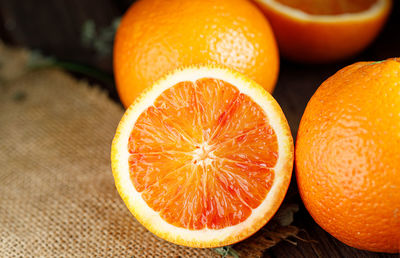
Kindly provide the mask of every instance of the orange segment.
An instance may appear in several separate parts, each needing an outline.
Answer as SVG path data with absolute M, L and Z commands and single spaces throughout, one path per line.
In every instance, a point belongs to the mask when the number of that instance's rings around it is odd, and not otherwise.
M 218 149 L 215 150 L 215 156 L 226 158 L 238 162 L 243 162 L 252 164 L 256 164 L 262 167 L 269 168 L 273 168 L 275 165 L 278 158 L 278 148 L 276 136 L 272 128 L 266 126 L 247 131 L 247 133 L 241 134 L 226 141 L 218 145 Z
M 282 111 L 271 95 L 260 86 L 243 76 L 230 70 L 207 66 L 188 68 L 171 74 L 156 84 L 139 98 L 126 112 L 119 125 L 113 142 L 112 153 L 112 165 L 117 189 L 130 210 L 143 225 L 159 236 L 175 243 L 196 247 L 213 247 L 231 244 L 248 237 L 264 225 L 273 215 L 282 201 L 290 181 L 293 159 L 293 144 L 288 125 Z
M 199 116 L 202 124 L 204 137 L 206 141 L 210 140 L 218 131 L 220 126 L 224 124 L 226 117 L 236 103 L 239 93 L 237 89 L 228 83 L 221 80 L 217 80 L 208 78 L 201 79 L 196 82 L 196 86 L 198 106 L 200 114 Z
M 153 105 L 164 114 L 164 121 L 175 126 L 178 131 L 188 140 L 192 141 L 192 143 L 199 143 L 203 141 L 202 131 L 200 118 L 198 114 L 196 95 L 194 90 L 193 83 L 189 82 L 182 82 L 167 90 L 161 95 L 157 99 Z
M 181 129 L 178 124 L 169 124 L 167 115 L 162 112 L 162 110 L 154 107 L 149 107 L 147 111 L 140 116 L 132 132 L 128 147 L 130 153 L 158 152 L 171 150 L 186 151 L 190 150 L 192 147 L 187 137 L 183 134 Z
M 267 194 L 274 176 L 273 170 L 266 167 L 274 167 L 278 154 L 275 132 L 268 125 L 266 114 L 257 104 L 232 85 L 222 80 L 203 78 L 194 83 L 188 82 L 178 83 L 161 94 L 153 105 L 141 114 L 132 131 L 128 145 L 131 154 L 129 161 L 132 181 L 137 191 L 142 193 L 143 198 L 151 208 L 160 213 L 161 217 L 175 226 L 192 229 L 201 229 L 205 228 L 218 229 L 238 224 L 251 215 L 251 209 L 257 208 Z M 193 188 L 200 190 L 194 193 Z
M 160 180 L 167 180 L 170 175 L 174 174 L 180 170 L 184 170 L 187 166 L 187 162 L 191 160 L 191 158 L 189 155 L 182 153 L 157 152 L 148 153 L 140 154 L 136 153 L 131 155 L 129 158 L 129 166 L 130 170 L 131 178 L 137 190 L 137 191 L 141 192 L 150 188 L 159 187 L 162 181 Z M 163 171 L 168 171 L 168 173 L 159 173 Z M 158 210 L 158 207 L 155 207 L 155 210 Z
M 239 201 L 242 206 L 251 213 L 251 209 L 255 209 L 264 199 L 273 183 L 274 175 L 274 171 L 270 169 L 250 163 L 233 161 L 226 159 L 219 159 L 213 168 L 215 170 L 216 166 L 221 171 L 214 171 L 222 189 L 228 193 L 232 201 Z M 239 219 L 245 216 L 242 209 L 234 209 L 237 215 L 233 217 Z

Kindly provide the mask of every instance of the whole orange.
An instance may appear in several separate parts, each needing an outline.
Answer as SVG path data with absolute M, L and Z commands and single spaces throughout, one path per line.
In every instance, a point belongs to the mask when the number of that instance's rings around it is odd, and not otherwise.
M 245 0 L 231 0 L 227 1 L 215 0 L 139 0 L 130 7 L 123 17 L 115 38 L 114 49 L 114 72 L 116 79 L 118 93 L 123 104 L 126 108 L 142 91 L 168 72 L 180 67 L 196 64 L 218 64 L 231 68 L 244 74 L 257 82 L 270 92 L 272 92 L 277 78 L 279 67 L 279 56 L 274 36 L 269 24 L 261 12 L 252 4 Z
M 353 247 L 365 250 L 396 253 L 400 251 L 400 59 L 389 59 L 382 62 L 359 62 L 344 68 L 324 82 L 319 88 L 309 102 L 303 115 L 298 132 L 295 152 L 296 172 L 298 187 L 305 206 L 318 224 L 328 232 L 341 241 Z

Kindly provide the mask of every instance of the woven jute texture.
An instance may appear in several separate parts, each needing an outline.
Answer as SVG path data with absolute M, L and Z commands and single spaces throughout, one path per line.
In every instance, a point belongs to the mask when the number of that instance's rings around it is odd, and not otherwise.
M 112 101 L 96 87 L 77 81 L 62 71 L 56 70 L 46 70 L 26 71 L 27 52 L 18 50 L 7 50 L 4 46 L 0 46 L 0 219 L 0 257 L 210 257 L 215 255 L 211 249 L 196 249 L 183 247 L 169 243 L 156 237 L 137 222 L 122 202 L 115 188 L 110 165 L 110 145 L 117 125 L 123 113 L 122 108 Z

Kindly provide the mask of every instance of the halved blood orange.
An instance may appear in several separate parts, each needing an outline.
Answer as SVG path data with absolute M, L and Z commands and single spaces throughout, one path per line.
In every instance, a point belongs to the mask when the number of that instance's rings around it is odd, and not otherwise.
M 131 212 L 145 227 L 158 236 L 174 243 L 195 247 L 212 247 L 228 245 L 243 240 L 265 225 L 277 210 L 283 199 L 290 181 L 293 163 L 293 142 L 289 127 L 281 109 L 272 96 L 256 83 L 236 72 L 224 68 L 206 67 L 192 67 L 176 71 L 162 79 L 145 92 L 128 108 L 119 125 L 112 146 L 112 167 L 116 186 L 122 198 Z

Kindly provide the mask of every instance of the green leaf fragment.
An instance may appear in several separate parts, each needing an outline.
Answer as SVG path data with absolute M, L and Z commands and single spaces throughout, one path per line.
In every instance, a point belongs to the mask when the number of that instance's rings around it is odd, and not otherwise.
M 380 61 L 376 61 L 369 64 L 370 65 L 378 64 L 386 61 L 387 60 L 382 60 Z
M 82 32 L 81 36 L 83 45 L 90 48 L 91 42 L 93 42 L 96 36 L 96 26 L 93 20 L 87 20 L 82 26 Z
M 225 257 L 230 256 L 235 258 L 239 258 L 239 254 L 233 248 L 231 244 L 230 246 L 226 246 L 215 248 L 212 250 L 223 257 Z
M 114 37 L 118 27 L 120 23 L 121 18 L 119 17 L 114 19 L 110 25 L 102 28 L 96 28 L 96 25 L 93 20 L 88 20 L 82 25 L 81 36 L 82 43 L 85 47 L 89 48 L 93 48 L 99 56 L 105 56 L 111 54 Z
M 59 60 L 53 57 L 49 56 L 42 55 L 39 51 L 32 51 L 30 55 L 26 66 L 30 69 L 36 69 L 56 67 L 67 70 L 67 71 L 81 74 L 90 77 L 107 84 L 114 84 L 114 80 L 113 76 L 107 73 L 90 66 L 74 62 L 65 61 Z

